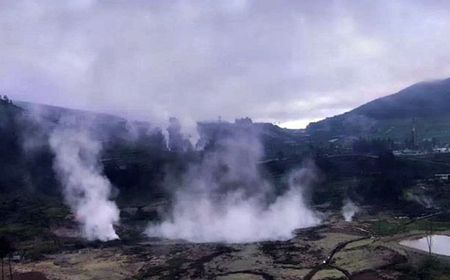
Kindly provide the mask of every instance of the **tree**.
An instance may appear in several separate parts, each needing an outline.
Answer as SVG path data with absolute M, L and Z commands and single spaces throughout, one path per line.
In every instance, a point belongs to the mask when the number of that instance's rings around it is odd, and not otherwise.
M 8 258 L 9 269 L 10 279 L 12 280 L 13 278 L 11 262 L 11 255 L 14 250 L 11 241 L 6 238 L 7 237 L 2 236 L 1 238 L 0 236 L 0 248 L 1 268 L 1 272 L 2 278 L 0 279 L 4 280 L 5 279 L 4 270 L 4 260 L 7 256 Z
M 7 95 L 3 95 L 2 97 L 0 94 L 0 101 L 3 103 L 8 104 L 12 104 L 12 100 L 10 99 L 9 99 Z

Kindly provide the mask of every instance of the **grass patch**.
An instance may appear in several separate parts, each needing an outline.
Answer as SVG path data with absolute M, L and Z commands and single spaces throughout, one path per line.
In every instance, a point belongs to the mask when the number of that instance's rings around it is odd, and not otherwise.
M 423 220 L 419 220 L 411 223 L 411 220 L 400 221 L 388 220 L 380 220 L 375 222 L 371 225 L 371 229 L 374 234 L 380 236 L 389 236 L 397 234 L 406 233 L 416 231 L 421 231 L 426 232 L 430 230 L 430 224 L 432 227 L 433 232 L 446 231 L 450 230 L 450 221 L 439 221 L 433 220 L 425 219 Z
M 402 280 L 450 280 L 450 265 L 448 262 L 442 261 L 434 257 L 428 257 L 417 265 L 409 265 L 397 267 L 398 270 L 404 273 L 404 276 L 399 279 Z
M 40 236 L 48 234 L 50 227 L 64 222 L 69 212 L 66 206 L 62 205 L 60 202 L 50 198 L 40 196 L 36 197 L 32 197 L 23 195 L 25 196 L 16 196 L 8 197 L 8 196 L 0 198 L 0 222 L 0 236 L 9 236 L 17 240 L 22 240 L 33 239 Z

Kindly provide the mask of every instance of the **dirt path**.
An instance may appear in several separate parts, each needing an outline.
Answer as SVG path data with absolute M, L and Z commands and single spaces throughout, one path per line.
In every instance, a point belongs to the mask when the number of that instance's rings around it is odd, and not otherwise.
M 234 271 L 221 274 L 215 275 L 218 276 L 226 276 L 236 274 L 248 274 L 253 275 L 260 276 L 265 280 L 274 280 L 275 278 L 269 274 L 267 273 L 257 271 L 249 270 L 243 270 L 241 271 Z
M 347 279 L 351 279 L 351 273 L 344 269 L 340 267 L 331 264 L 332 261 L 335 255 L 343 249 L 348 245 L 352 243 L 372 238 L 371 232 L 366 231 L 370 234 L 367 236 L 362 237 L 339 243 L 331 252 L 328 256 L 326 260 L 321 264 L 312 269 L 304 278 L 304 280 L 311 280 L 314 275 L 319 271 L 323 269 L 329 268 L 337 270 L 343 273 L 347 278 Z

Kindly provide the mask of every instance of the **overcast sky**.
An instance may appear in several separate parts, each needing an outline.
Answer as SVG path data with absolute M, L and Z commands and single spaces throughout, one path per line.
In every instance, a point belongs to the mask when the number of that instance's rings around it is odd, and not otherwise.
M 161 120 L 173 116 L 195 120 L 232 119 L 245 115 L 259 121 L 269 121 L 292 127 L 303 126 L 310 121 L 341 113 L 375 98 L 394 92 L 417 81 L 450 77 L 450 1 L 414 0 L 295 1 L 231 0 L 192 1 L 96 0 L 35 0 L 0 0 L 0 90 L 14 99 L 121 114 L 129 117 Z

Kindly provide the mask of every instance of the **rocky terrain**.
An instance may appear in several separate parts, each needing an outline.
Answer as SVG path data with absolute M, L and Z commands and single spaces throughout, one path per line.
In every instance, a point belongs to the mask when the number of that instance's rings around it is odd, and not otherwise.
M 407 237 L 424 235 L 425 231 L 418 226 L 407 228 L 407 223 L 415 224 L 408 220 L 386 216 L 373 217 L 361 214 L 355 222 L 345 222 L 337 215 L 330 215 L 321 226 L 299 230 L 295 234 L 294 238 L 284 241 L 270 241 L 242 244 L 208 243 L 191 243 L 181 240 L 169 240 L 141 237 L 132 239 L 127 236 L 127 230 L 123 229 L 122 233 L 125 237 L 121 240 L 102 243 L 93 242 L 87 243 L 77 237 L 67 228 L 59 228 L 56 232 L 61 236 L 55 237 L 62 245 L 55 251 L 42 254 L 34 258 L 24 258 L 13 263 L 15 279 L 204 279 L 399 279 L 409 271 L 400 269 L 426 257 L 426 253 L 422 253 L 400 245 L 399 241 Z M 383 231 L 387 224 L 400 227 L 395 234 L 386 235 Z

